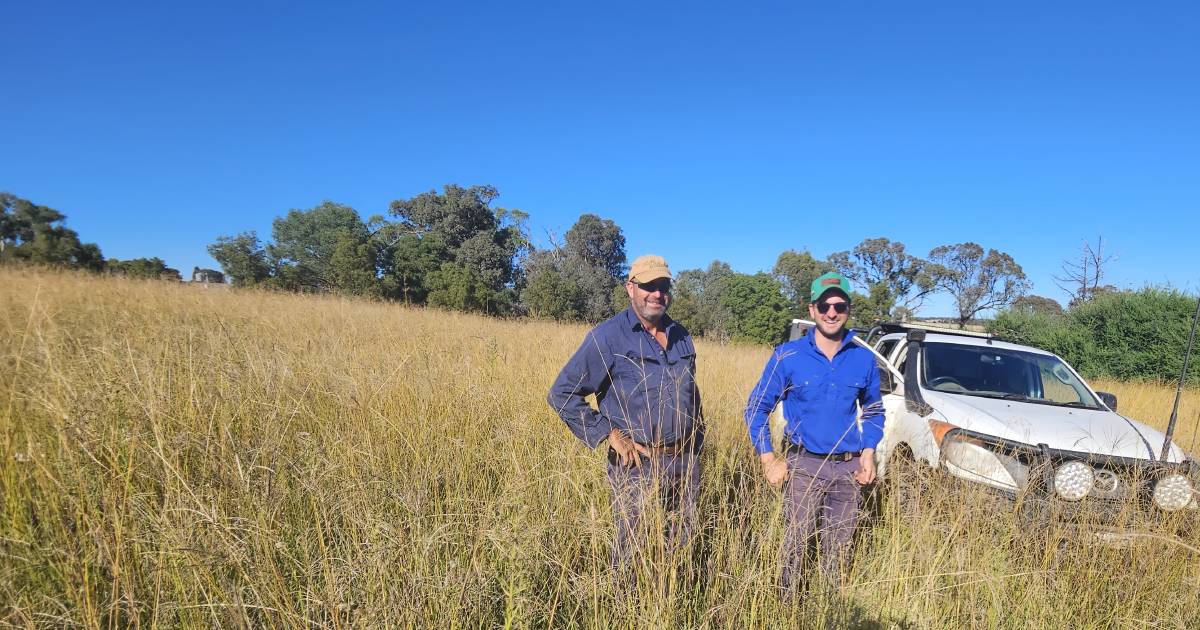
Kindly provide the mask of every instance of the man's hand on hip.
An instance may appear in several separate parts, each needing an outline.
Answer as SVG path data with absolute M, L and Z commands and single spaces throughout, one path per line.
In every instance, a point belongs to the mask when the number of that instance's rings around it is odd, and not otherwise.
M 858 470 L 853 473 L 853 477 L 859 484 L 864 485 L 872 483 L 876 477 L 876 468 L 874 460 L 874 449 L 863 449 L 859 458 L 859 465 Z
M 781 486 L 788 476 L 788 467 L 786 457 L 776 456 L 773 452 L 760 455 L 760 459 L 763 469 L 763 474 L 767 482 L 772 486 L 777 488 Z
M 644 446 L 637 443 L 618 429 L 615 428 L 610 431 L 608 438 L 610 447 L 616 452 L 619 461 L 622 466 L 638 468 L 641 464 L 641 456 L 649 456 L 649 450 Z

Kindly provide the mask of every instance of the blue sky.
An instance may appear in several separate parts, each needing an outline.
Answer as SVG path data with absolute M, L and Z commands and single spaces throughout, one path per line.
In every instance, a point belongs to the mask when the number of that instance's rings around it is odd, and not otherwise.
M 1200 289 L 1200 267 L 1194 259 L 1200 200 L 1200 5 L 1185 3 L 854 2 L 722 3 L 429 3 L 5 3 L 0 9 L 6 39 L 0 59 L 0 188 L 67 213 L 69 225 L 111 257 L 158 256 L 188 274 L 193 266 L 216 266 L 204 249 L 218 236 L 254 229 L 268 239 L 273 217 L 329 199 L 354 206 L 364 217 L 385 212 L 389 202 L 452 183 L 496 185 L 499 206 L 525 210 L 535 239 L 564 232 L 585 211 L 613 219 L 626 231 L 628 253 L 660 252 L 677 269 L 701 267 L 718 257 L 744 273 L 770 269 L 781 250 L 806 248 L 822 257 L 874 236 L 899 240 L 920 256 L 936 245 L 972 241 L 1008 252 L 1026 269 L 1037 293 L 1065 300 L 1050 278 L 1084 241 L 1102 235 L 1114 255 L 1109 281 L 1125 288 L 1167 283 L 1192 292 Z M 947 314 L 948 300 L 939 297 L 922 314 Z

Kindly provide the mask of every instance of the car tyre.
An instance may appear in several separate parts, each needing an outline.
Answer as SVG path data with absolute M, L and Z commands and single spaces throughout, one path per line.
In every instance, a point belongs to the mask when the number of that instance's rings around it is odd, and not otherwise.
M 923 508 L 922 503 L 929 495 L 933 470 L 929 467 L 916 459 L 908 448 L 902 445 L 898 447 L 888 463 L 886 482 L 887 494 L 894 499 L 896 512 L 902 518 L 907 519 L 919 515 Z

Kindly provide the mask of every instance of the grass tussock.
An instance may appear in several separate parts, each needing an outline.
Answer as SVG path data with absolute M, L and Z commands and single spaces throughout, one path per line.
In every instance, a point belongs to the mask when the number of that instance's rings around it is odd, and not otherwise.
M 175 285 L 0 269 L 0 625 L 20 627 L 688 627 L 1197 627 L 1200 623 L 1200 536 L 1186 523 L 1154 524 L 1128 547 L 1102 547 L 974 489 L 935 478 L 919 480 L 920 493 L 878 493 L 878 516 L 862 531 L 845 592 L 812 594 L 795 605 L 781 605 L 774 592 L 781 527 L 779 494 L 763 485 L 740 417 L 769 350 L 700 343 L 699 376 L 711 429 L 703 461 L 702 532 L 684 554 L 642 569 L 633 586 L 614 579 L 607 566 L 612 524 L 602 454 L 584 450 L 543 401 L 546 388 L 585 332 L 585 327 L 496 320 L 347 300 L 249 292 L 220 292 Z M 1165 425 L 1174 390 L 1169 386 L 1099 382 L 1120 397 L 1121 411 L 1160 427 Z M 1186 447 L 1195 439 L 1196 391 L 1186 398 L 1177 440 Z

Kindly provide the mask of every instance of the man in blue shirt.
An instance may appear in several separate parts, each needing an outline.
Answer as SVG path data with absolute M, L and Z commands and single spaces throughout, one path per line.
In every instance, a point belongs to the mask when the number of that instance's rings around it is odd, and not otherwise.
M 695 380 L 696 352 L 688 330 L 665 314 L 671 302 L 671 274 L 664 258 L 644 255 L 633 262 L 626 285 L 631 307 L 593 328 L 559 374 L 548 395 L 548 401 L 575 436 L 593 449 L 608 441 L 608 478 L 613 492 L 612 505 L 617 533 L 612 555 L 613 566 L 623 568 L 644 549 L 649 538 L 648 526 L 655 520 L 646 511 L 657 502 L 670 514 L 666 535 L 666 550 L 673 551 L 688 539 L 695 524 L 700 471 L 698 454 L 703 438 L 701 401 Z M 594 393 L 598 409 L 593 409 L 584 398 Z
M 824 577 L 836 585 L 849 552 L 861 502 L 861 486 L 875 481 L 874 449 L 883 436 L 883 413 L 875 355 L 852 342 L 854 333 L 846 330 L 850 307 L 850 285 L 842 275 L 831 272 L 818 277 L 811 285 L 809 314 L 817 326 L 804 337 L 776 347 L 749 399 L 745 415 L 751 441 L 760 459 L 766 481 L 777 487 L 784 484 L 785 535 L 781 554 L 783 563 L 780 587 L 785 597 L 793 597 L 799 584 L 809 537 L 818 532 L 820 566 Z M 782 457 L 773 452 L 767 417 L 781 399 L 786 423 Z

